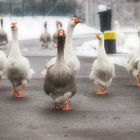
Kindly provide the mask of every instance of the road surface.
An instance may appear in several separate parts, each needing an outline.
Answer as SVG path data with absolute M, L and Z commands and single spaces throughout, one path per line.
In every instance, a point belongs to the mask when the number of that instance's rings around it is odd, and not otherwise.
M 49 59 L 53 56 L 48 56 L 46 53 L 46 56 L 28 56 L 32 66 L 36 72 L 33 78 L 30 82 L 27 89 L 26 94 L 26 98 L 21 100 L 17 100 L 11 97 L 11 85 L 9 81 L 5 80 L 1 81 L 2 88 L 0 92 L 0 140 L 119 140 L 139 140 L 140 138 L 140 90 L 135 87 L 133 82 L 127 72 L 123 67 L 116 66 L 116 76 L 109 90 L 109 95 L 105 96 L 97 96 L 95 93 L 95 88 L 91 82 L 88 77 L 91 67 L 94 58 L 84 57 L 79 57 L 81 64 L 81 68 L 79 73 L 77 77 L 78 91 L 76 95 L 72 98 L 72 104 L 73 110 L 68 112 L 62 111 L 58 111 L 54 110 L 53 106 L 53 102 L 50 97 L 45 94 L 43 90 L 43 77 L 40 73 L 47 59 Z

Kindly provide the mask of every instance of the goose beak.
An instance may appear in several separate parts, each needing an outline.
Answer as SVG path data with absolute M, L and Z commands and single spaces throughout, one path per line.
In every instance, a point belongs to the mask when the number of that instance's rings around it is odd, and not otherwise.
M 80 23 L 81 22 L 80 18 L 75 18 L 74 21 L 76 24 Z
M 98 33 L 96 35 L 96 39 L 100 39 L 100 37 Z

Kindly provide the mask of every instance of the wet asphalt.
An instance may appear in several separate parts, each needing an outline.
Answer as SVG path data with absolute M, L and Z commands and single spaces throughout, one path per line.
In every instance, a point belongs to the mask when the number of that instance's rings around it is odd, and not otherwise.
M 134 82 L 128 74 L 125 68 L 116 65 L 116 75 L 109 90 L 109 94 L 105 96 L 97 96 L 95 93 L 95 87 L 89 79 L 89 74 L 93 60 L 93 58 L 89 57 L 79 57 L 81 64 L 81 68 L 79 73 L 77 77 L 77 81 L 78 89 L 77 93 L 72 99 L 72 106 L 73 110 L 68 112 L 55 110 L 51 98 L 46 95 L 43 90 L 43 77 L 40 73 L 46 61 L 52 57 L 44 56 L 28 56 L 32 67 L 33 67 L 36 72 L 32 79 L 29 83 L 26 93 L 26 98 L 18 100 L 13 98 L 11 95 L 11 86 L 10 82 L 5 79 L 0 82 L 2 86 L 0 90 L 0 140 L 119 140 L 139 140 L 140 138 L 140 89 L 135 87 Z

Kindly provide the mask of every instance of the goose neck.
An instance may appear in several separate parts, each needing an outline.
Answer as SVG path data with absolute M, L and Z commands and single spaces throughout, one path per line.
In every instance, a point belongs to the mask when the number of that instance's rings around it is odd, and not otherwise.
M 17 31 L 12 31 L 12 35 L 13 41 L 16 41 L 14 42 L 18 41 L 18 35 Z
M 106 54 L 104 46 L 104 39 L 102 39 L 100 40 L 99 41 L 98 54 L 99 58 L 101 56 L 106 56 Z
M 45 31 L 47 31 L 47 23 L 45 21 L 44 26 Z
M 139 52 L 140 54 L 140 32 L 138 35 L 139 41 L 138 39 L 139 43 L 138 41 L 139 44 L 139 48 L 138 46 Z
M 21 57 L 22 56 L 21 53 L 19 46 L 19 45 L 18 41 L 13 41 L 12 44 L 11 51 L 10 49 L 9 57 L 16 58 L 16 59 Z
M 21 53 L 19 46 L 18 38 L 17 31 L 12 31 L 12 36 L 13 40 L 12 45 L 9 56 L 10 57 L 14 58 L 12 57 L 16 58 L 20 58 L 18 57 L 22 56 Z
M 64 59 L 64 45 L 65 41 L 61 38 L 62 39 L 58 38 L 58 42 L 57 51 L 57 61 L 63 61 Z
M 3 19 L 1 19 L 1 28 L 3 28 Z
M 66 36 L 66 42 L 71 42 L 72 41 L 72 37 L 74 29 L 74 26 L 69 25 L 67 29 Z

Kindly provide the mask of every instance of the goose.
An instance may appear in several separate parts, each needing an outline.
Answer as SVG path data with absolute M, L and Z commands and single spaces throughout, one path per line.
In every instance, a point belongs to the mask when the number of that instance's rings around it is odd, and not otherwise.
M 124 33 L 122 32 L 119 21 L 117 20 L 115 20 L 114 23 L 114 27 L 113 27 L 115 32 L 117 33 L 116 44 L 118 47 L 123 47 L 126 41 L 126 37 Z
M 4 65 L 7 59 L 7 57 L 5 53 L 1 50 L 0 51 L 0 81 L 3 77 L 4 79 L 5 74 L 4 73 Z M 1 85 L 0 87 L 1 89 Z
M 57 40 L 58 30 L 62 28 L 63 26 L 61 22 L 60 21 L 56 21 L 56 31 L 53 35 L 52 42 L 53 40 L 53 46 L 56 47 L 57 45 Z
M 11 48 L 7 59 L 4 66 L 4 71 L 7 78 L 8 79 L 9 79 L 13 86 L 13 91 L 12 93 L 13 97 L 25 97 L 25 89 L 28 82 L 31 79 L 32 75 L 35 72 L 30 68 L 30 64 L 28 59 L 22 55 L 22 54 L 19 47 L 18 36 L 18 29 L 17 24 L 16 22 L 12 22 L 11 25 L 12 39 L 13 39 L 12 43 L 12 47 Z
M 113 63 L 111 61 L 107 55 L 105 51 L 104 44 L 104 36 L 102 32 L 96 34 L 96 37 L 99 41 L 98 53 L 97 58 L 93 63 L 89 77 L 93 82 L 94 80 L 94 82 L 96 86 L 96 94 L 99 95 L 106 95 L 108 92 L 108 88 L 110 85 L 115 75 L 115 67 Z
M 2 17 L 0 22 L 1 22 L 0 36 L 0 46 L 3 46 L 7 45 L 8 41 L 7 35 L 5 31 L 3 29 L 3 20 Z M 0 47 L 2 48 L 4 47 Z
M 128 71 L 132 76 L 136 82 L 136 85 L 139 89 L 140 87 L 140 78 L 139 80 L 140 76 L 139 78 L 140 72 L 140 28 L 139 26 L 138 31 L 139 43 L 139 47 L 137 51 L 135 51 L 129 55 L 127 63 L 127 67 L 126 67 Z
M 43 48 L 48 48 L 51 42 L 51 35 L 48 33 L 47 28 L 47 22 L 44 22 L 44 31 L 41 35 L 40 40 L 42 44 L 41 44 Z
M 80 24 L 80 19 L 76 17 L 73 17 L 69 22 L 67 27 L 66 36 L 65 47 L 64 51 L 64 55 L 66 63 L 70 66 L 72 70 L 75 74 L 76 75 L 80 68 L 80 63 L 76 55 L 75 54 L 72 44 L 72 37 L 74 30 L 74 29 L 79 22 Z M 41 74 L 45 75 L 43 74 L 46 72 L 47 68 L 54 64 L 56 61 L 56 57 L 53 58 L 47 63 L 45 67 L 42 71 Z
M 67 110 L 66 111 L 73 109 L 71 107 L 70 101 L 70 98 L 75 94 L 77 89 L 76 84 L 75 76 L 72 71 L 71 68 L 67 64 L 64 57 L 64 50 L 65 36 L 66 38 L 65 31 L 62 29 L 61 28 L 58 32 L 58 36 L 57 53 L 56 62 L 48 68 L 45 76 L 44 85 L 44 90 L 47 95 L 48 95 L 54 100 L 55 104 L 55 109 Z

